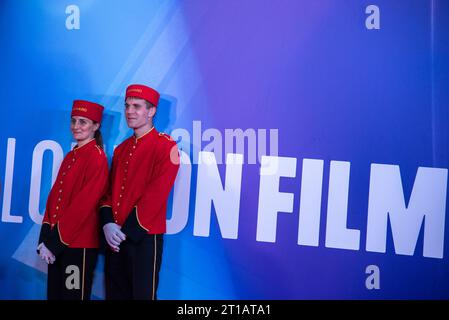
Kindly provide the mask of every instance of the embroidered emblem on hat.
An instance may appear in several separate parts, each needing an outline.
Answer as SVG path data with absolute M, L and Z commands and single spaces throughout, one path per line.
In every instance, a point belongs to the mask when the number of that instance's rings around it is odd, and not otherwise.
M 127 92 L 135 92 L 142 93 L 142 89 L 138 88 L 132 88 L 127 90 L 129 91 Z
M 71 110 L 76 111 L 87 112 L 87 108 L 81 107 L 76 107 Z

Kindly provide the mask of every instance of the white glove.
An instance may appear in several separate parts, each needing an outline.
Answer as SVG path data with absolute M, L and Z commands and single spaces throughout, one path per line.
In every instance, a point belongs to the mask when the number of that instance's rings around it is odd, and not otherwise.
M 37 249 L 39 250 L 39 256 L 48 264 L 52 264 L 54 263 L 56 258 L 55 257 L 53 253 L 46 247 L 44 243 L 40 243 Z
M 103 226 L 103 230 L 105 235 L 106 240 L 109 245 L 115 252 L 119 252 L 119 244 L 126 239 L 126 235 L 121 231 L 121 227 L 118 225 L 114 223 L 108 223 Z

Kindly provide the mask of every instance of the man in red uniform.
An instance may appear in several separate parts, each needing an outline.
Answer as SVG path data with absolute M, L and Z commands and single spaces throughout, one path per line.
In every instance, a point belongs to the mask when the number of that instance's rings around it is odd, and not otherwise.
M 160 94 L 153 89 L 143 85 L 131 85 L 126 89 L 125 114 L 128 126 L 134 130 L 134 134 L 118 146 L 114 152 L 110 177 L 110 187 L 100 210 L 100 215 L 106 240 L 109 246 L 105 256 L 106 299 L 150 299 L 155 300 L 158 283 L 158 276 L 162 257 L 163 235 L 166 231 L 166 217 L 167 201 L 179 168 L 179 155 L 176 143 L 169 135 L 157 132 L 153 125 L 153 118 L 157 109 Z

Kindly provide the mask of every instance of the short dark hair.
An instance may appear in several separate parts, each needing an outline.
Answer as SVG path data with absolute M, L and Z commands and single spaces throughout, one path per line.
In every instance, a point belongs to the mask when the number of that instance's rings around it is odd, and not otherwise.
M 146 108 L 149 109 L 152 107 L 155 107 L 155 105 L 150 102 L 146 100 L 144 100 L 146 105 Z

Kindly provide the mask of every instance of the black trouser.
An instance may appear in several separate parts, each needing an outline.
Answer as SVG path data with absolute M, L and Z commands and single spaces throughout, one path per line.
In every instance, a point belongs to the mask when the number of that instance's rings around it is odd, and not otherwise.
M 48 300 L 90 300 L 94 271 L 96 265 L 98 254 L 98 249 L 88 248 L 65 248 L 62 253 L 58 255 L 54 263 L 48 265 L 47 296 Z
M 121 243 L 119 252 L 117 253 L 108 248 L 105 254 L 105 266 L 106 300 L 129 300 L 133 299 L 144 300 L 157 300 L 156 294 L 159 280 L 159 272 L 162 260 L 163 238 L 163 234 L 154 235 L 146 234 L 141 242 L 135 243 L 130 240 L 126 240 Z

